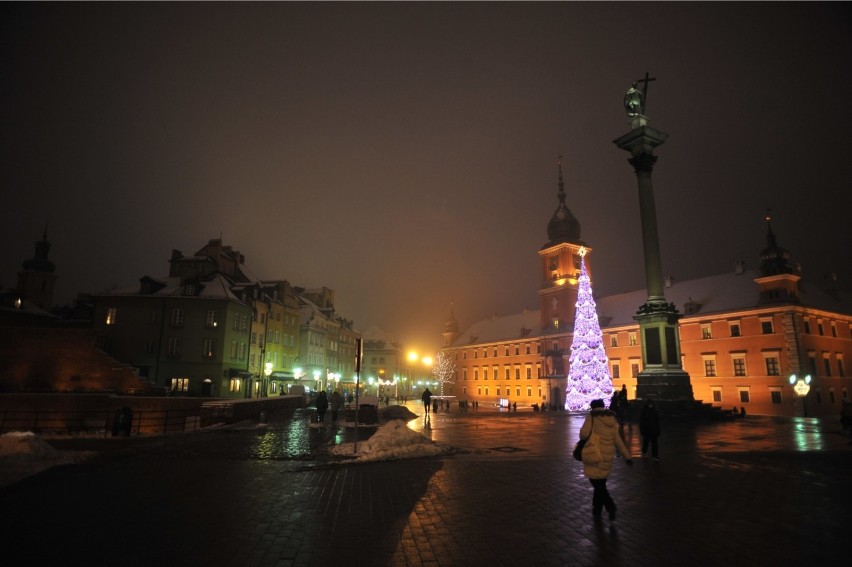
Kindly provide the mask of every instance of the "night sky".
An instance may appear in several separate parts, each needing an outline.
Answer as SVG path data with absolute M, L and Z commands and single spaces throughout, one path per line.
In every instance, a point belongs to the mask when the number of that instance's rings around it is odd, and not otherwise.
M 0 284 L 14 288 L 21 262 L 31 256 L 46 224 L 58 275 L 57 302 L 66 303 L 78 293 L 134 286 L 142 275 L 165 276 L 172 248 L 191 254 L 215 237 L 243 252 L 257 276 L 336 290 L 336 309 L 360 330 L 378 324 L 408 348 L 437 349 L 451 300 L 462 328 L 483 317 L 538 308 L 538 251 L 547 240 L 546 225 L 557 205 L 557 159 L 562 154 L 568 205 L 581 224 L 597 296 L 645 287 L 635 178 L 628 156 L 611 142 L 629 130 L 622 102 L 625 91 L 648 70 L 653 77 L 646 106 L 651 125 L 671 136 L 658 150 L 654 178 L 664 272 L 679 281 L 733 270 L 738 259 L 753 269 L 766 242 L 765 210 L 772 207 L 774 233 L 811 281 L 835 271 L 849 288 L 852 166 L 852 22 L 848 3 L 476 3 L 181 3 L 1 4 L 0 9 L 0 178 L 2 182 Z

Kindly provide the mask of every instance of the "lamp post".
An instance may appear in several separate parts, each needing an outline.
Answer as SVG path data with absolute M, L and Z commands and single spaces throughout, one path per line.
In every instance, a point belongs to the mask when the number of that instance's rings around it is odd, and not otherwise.
M 262 388 L 261 397 L 268 397 L 267 391 L 269 382 L 273 369 L 273 364 L 270 362 L 266 362 L 264 368 L 264 383 L 262 384 Z
M 789 380 L 797 397 L 802 399 L 803 417 L 807 417 L 806 406 L 806 397 L 810 390 L 811 375 L 807 375 L 803 378 L 799 378 L 794 374 L 790 374 Z

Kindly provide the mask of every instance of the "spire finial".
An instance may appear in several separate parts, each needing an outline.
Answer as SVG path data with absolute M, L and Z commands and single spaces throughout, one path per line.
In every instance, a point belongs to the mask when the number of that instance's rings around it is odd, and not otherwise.
M 564 204 L 565 196 L 563 176 L 562 167 L 562 157 L 563 156 L 559 155 L 558 160 L 558 196 L 560 203 Z

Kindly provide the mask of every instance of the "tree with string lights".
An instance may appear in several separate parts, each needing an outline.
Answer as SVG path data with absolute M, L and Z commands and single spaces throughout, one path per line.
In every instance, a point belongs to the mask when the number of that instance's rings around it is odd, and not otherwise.
M 453 383 L 453 378 L 455 377 L 456 367 L 452 359 L 445 353 L 442 351 L 436 355 L 436 359 L 431 372 L 440 386 L 440 395 L 444 396 L 444 383 Z
M 578 292 L 567 382 L 565 408 L 570 411 L 585 411 L 590 409 L 590 402 L 595 399 L 602 399 L 608 405 L 613 392 L 613 387 L 608 362 L 603 343 L 603 338 L 593 297 L 590 279 L 587 273 L 584 258 L 586 250 L 582 247 L 579 252 L 581 259 L 581 272 L 578 282 Z

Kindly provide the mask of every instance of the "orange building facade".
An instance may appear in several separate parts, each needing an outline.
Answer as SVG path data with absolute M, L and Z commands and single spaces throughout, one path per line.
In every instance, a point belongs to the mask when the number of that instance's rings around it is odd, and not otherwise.
M 666 281 L 666 297 L 682 314 L 679 324 L 682 365 L 690 378 L 695 399 L 723 409 L 744 409 L 747 414 L 820 417 L 837 417 L 852 388 L 852 378 L 848 366 L 852 351 L 852 311 L 849 296 L 835 290 L 826 291 L 804 280 L 789 263 L 790 253 L 778 246 L 767 218 L 767 246 L 760 254 L 760 266 L 752 271 L 739 262 L 730 273 L 683 282 Z M 545 405 L 552 409 L 564 407 L 580 263 L 579 248 L 587 250 L 586 265 L 594 288 L 591 250 L 580 238 L 580 225 L 566 206 L 560 165 L 558 207 L 547 227 L 549 240 L 538 252 L 540 259 L 540 309 L 479 321 L 461 332 L 452 312 L 443 333 L 443 350 L 456 364 L 456 381 L 446 386 L 447 393 L 484 407 Z M 645 289 L 595 299 L 615 391 L 626 385 L 630 398 L 635 400 L 636 376 L 642 369 L 641 333 L 633 315 L 648 298 Z M 810 375 L 809 390 L 803 397 L 790 379 L 794 374 L 797 380 Z

